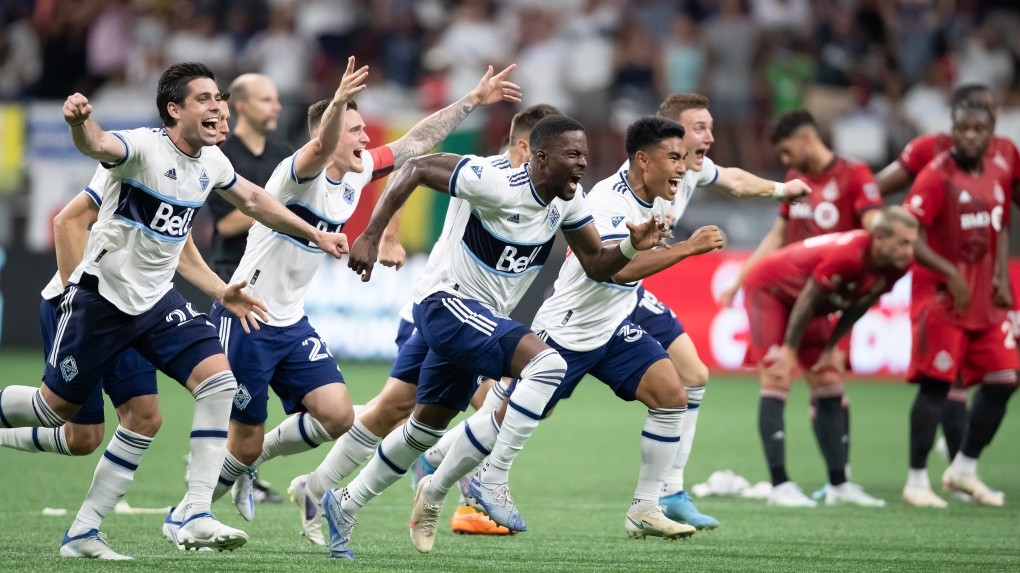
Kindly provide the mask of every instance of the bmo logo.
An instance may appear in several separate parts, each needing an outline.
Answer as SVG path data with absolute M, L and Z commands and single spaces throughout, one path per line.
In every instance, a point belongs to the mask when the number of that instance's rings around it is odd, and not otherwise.
M 518 249 L 510 245 L 506 245 L 496 264 L 496 271 L 512 273 L 521 273 L 527 270 L 534 262 L 542 250 L 541 246 L 533 248 L 530 254 L 518 257 Z
M 165 202 L 161 202 L 157 210 L 155 215 L 149 224 L 150 228 L 155 231 L 173 237 L 185 237 L 191 228 L 193 219 L 196 209 L 189 207 L 174 206 Z

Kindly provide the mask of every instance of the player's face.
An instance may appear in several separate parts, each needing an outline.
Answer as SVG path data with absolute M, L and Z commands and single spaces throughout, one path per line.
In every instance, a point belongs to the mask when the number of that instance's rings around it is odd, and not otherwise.
M 968 98 L 968 100 L 975 103 L 988 108 L 992 113 L 993 123 L 997 113 L 997 103 L 993 94 L 989 91 L 975 91 Z
M 659 197 L 671 201 L 677 194 L 681 178 L 686 171 L 685 160 L 688 154 L 681 139 L 676 136 L 660 141 L 658 145 L 645 151 L 641 151 L 647 158 L 644 168 L 643 181 L 645 188 L 655 197 Z
M 188 83 L 189 91 L 182 106 L 170 105 L 171 113 L 177 120 L 177 127 L 184 142 L 193 149 L 184 151 L 195 151 L 204 146 L 211 146 L 217 143 L 219 136 L 220 98 L 220 91 L 213 80 L 209 78 L 197 78 Z
M 578 186 L 587 166 L 588 148 L 585 133 L 581 131 L 567 131 L 552 138 L 547 146 L 541 152 L 540 162 L 544 164 L 544 168 L 548 176 L 548 181 L 556 196 L 566 200 L 571 200 L 577 192 Z
M 229 104 L 225 101 L 220 101 L 220 113 L 217 127 L 219 135 L 215 144 L 218 146 L 222 145 L 226 140 L 230 130 L 228 121 L 230 117 Z
M 803 130 L 799 130 L 789 137 L 781 140 L 775 145 L 774 149 L 780 161 L 785 167 L 799 170 L 803 172 L 808 170 L 809 162 L 809 148 L 807 138 Z
M 887 236 L 876 236 L 873 242 L 876 262 L 883 266 L 893 266 L 899 269 L 905 269 L 911 264 L 914 258 L 914 246 L 918 238 L 918 229 L 909 227 L 901 223 L 897 222 L 892 224 L 893 232 Z
M 344 131 L 341 135 L 340 140 L 334 155 L 334 164 L 343 172 L 361 173 L 364 169 L 362 155 L 370 140 L 365 129 L 366 125 L 360 113 L 355 110 L 348 109 L 345 113 Z
M 239 108 L 239 111 L 255 129 L 263 133 L 274 132 L 277 128 L 278 120 L 282 107 L 279 101 L 277 89 L 271 80 L 267 78 L 258 78 L 251 81 L 248 87 L 248 97 Z
M 953 117 L 952 135 L 956 152 L 959 157 L 969 160 L 978 160 L 985 154 L 993 134 L 994 122 L 989 111 L 977 108 L 962 108 L 955 111 Z
M 688 157 L 686 161 L 686 167 L 693 171 L 701 171 L 703 166 L 705 156 L 714 141 L 713 130 L 713 119 L 707 108 L 686 110 L 680 114 L 679 121 L 686 131 L 683 140 L 684 146 L 688 152 Z

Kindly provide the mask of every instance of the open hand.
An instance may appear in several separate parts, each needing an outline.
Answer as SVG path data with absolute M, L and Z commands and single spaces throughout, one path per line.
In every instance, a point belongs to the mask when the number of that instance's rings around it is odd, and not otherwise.
M 355 60 L 354 56 L 350 56 L 347 63 L 347 67 L 344 73 L 339 86 L 334 96 L 334 102 L 338 104 L 347 104 L 354 100 L 355 96 L 366 88 L 364 82 L 368 75 L 368 66 L 364 66 L 354 71 Z
M 267 308 L 263 302 L 259 301 L 243 290 L 247 285 L 247 280 L 228 285 L 222 292 L 219 300 L 224 308 L 239 318 L 242 327 L 245 333 L 250 333 L 249 323 L 256 330 L 260 330 L 258 319 L 264 322 L 268 322 Z
M 666 221 L 655 216 L 637 226 L 629 221 L 625 222 L 627 227 L 630 232 L 630 238 L 633 246 L 637 251 L 647 250 L 657 246 L 669 248 L 669 245 L 664 241 L 673 237 Z
M 502 101 L 517 103 L 521 101 L 521 88 L 516 84 L 506 81 L 506 77 L 516 68 L 516 64 L 512 64 L 497 74 L 493 75 L 494 70 L 491 64 L 475 89 L 468 95 L 477 101 L 477 105 L 487 105 Z

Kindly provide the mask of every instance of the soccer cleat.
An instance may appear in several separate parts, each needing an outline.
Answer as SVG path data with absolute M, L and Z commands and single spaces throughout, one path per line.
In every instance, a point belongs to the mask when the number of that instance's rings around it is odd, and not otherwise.
M 425 477 L 434 474 L 437 468 L 427 460 L 425 453 L 421 453 L 415 460 L 412 466 L 412 472 L 411 476 L 412 482 L 412 489 L 416 489 L 421 480 Z
M 830 484 L 827 483 L 811 494 L 810 499 L 817 501 L 823 501 L 826 497 L 830 488 Z
M 107 560 L 132 560 L 132 557 L 119 554 L 112 550 L 107 544 L 105 534 L 101 533 L 96 529 L 91 529 L 85 533 L 71 538 L 65 533 L 59 553 L 61 557 L 82 558 L 91 558 Z
M 217 521 L 211 513 L 204 512 L 193 515 L 182 522 L 177 533 L 177 542 L 186 549 L 196 549 L 207 547 L 221 551 L 227 550 L 232 551 L 244 545 L 248 540 L 248 535 L 243 531 L 228 526 Z
M 424 475 L 417 485 L 409 523 L 410 531 L 410 536 L 415 549 L 421 553 L 429 553 L 433 547 L 439 518 L 443 507 L 443 503 L 430 503 L 427 499 L 424 489 L 431 480 L 431 475 Z
M 797 485 L 791 481 L 787 481 L 773 487 L 767 502 L 768 506 L 774 506 L 792 508 L 813 508 L 817 506 L 817 502 L 807 497 Z
M 483 511 L 496 523 L 514 531 L 522 532 L 527 530 L 526 525 L 516 507 L 507 483 L 484 483 L 480 481 L 480 473 L 476 473 L 470 482 L 469 493 L 477 505 L 472 506 Z
M 957 491 L 969 494 L 975 504 L 1002 507 L 1004 503 L 1004 493 L 990 488 L 982 482 L 975 472 L 964 472 L 956 470 L 952 465 L 945 470 L 942 476 L 942 486 L 944 491 Z
M 844 504 L 855 505 L 863 507 L 884 507 L 886 503 L 885 500 L 871 496 L 863 491 L 862 487 L 858 484 L 847 481 L 837 486 L 831 486 L 826 487 L 825 504 L 828 506 L 832 506 Z
M 253 488 L 257 473 L 256 466 L 249 466 L 245 472 L 236 480 L 231 489 L 231 494 L 233 502 L 240 516 L 247 521 L 251 521 L 254 519 L 255 507 L 255 502 Z
M 667 518 L 674 521 L 691 525 L 698 529 L 712 530 L 718 527 L 719 523 L 716 518 L 702 514 L 695 506 L 691 497 L 684 491 L 660 497 L 658 502 Z
M 497 524 L 493 521 L 483 512 L 469 506 L 459 506 L 451 518 L 450 525 L 451 531 L 457 534 L 480 535 L 513 535 L 517 533 Z
M 934 493 L 929 486 L 912 486 L 908 485 L 903 488 L 902 496 L 903 502 L 907 505 L 918 507 L 946 508 L 948 505 L 946 501 Z
M 652 510 L 638 511 L 632 508 L 627 512 L 624 524 L 629 537 L 636 539 L 642 539 L 648 536 L 661 537 L 668 540 L 684 539 L 693 535 L 697 531 L 694 526 L 677 522 L 667 518 L 661 506 L 655 506 Z
M 461 495 L 465 504 L 470 507 L 480 512 L 484 513 L 484 511 L 477 503 L 477 502 L 470 493 L 470 484 L 472 479 L 473 473 L 464 476 L 458 480 L 458 486 L 461 492 Z
M 346 490 L 329 490 L 324 495 L 321 502 L 329 529 L 329 556 L 333 558 L 355 560 L 355 555 L 349 548 L 350 537 L 352 530 L 358 523 L 355 518 L 342 510 L 340 500 Z
M 325 545 L 325 540 L 322 531 L 322 518 L 321 509 L 317 501 L 310 493 L 307 486 L 307 475 L 302 475 L 293 479 L 287 491 L 292 501 L 297 504 L 301 512 L 302 533 L 311 544 L 318 545 Z

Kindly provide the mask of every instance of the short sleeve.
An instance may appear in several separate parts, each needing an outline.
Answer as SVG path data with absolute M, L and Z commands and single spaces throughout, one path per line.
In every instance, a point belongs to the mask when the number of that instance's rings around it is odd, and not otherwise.
M 503 170 L 494 167 L 483 158 L 471 155 L 463 157 L 454 169 L 449 182 L 448 190 L 451 197 L 463 199 L 476 208 L 493 209 L 501 207 L 509 195 L 509 183 Z
M 938 171 L 928 166 L 918 174 L 904 203 L 904 207 L 914 214 L 923 225 L 930 226 L 943 209 L 945 200 L 945 191 L 943 181 Z
M 203 154 L 209 153 L 210 166 L 215 173 L 210 173 L 213 188 L 223 190 L 230 190 L 237 182 L 237 176 L 230 161 L 217 146 L 203 148 Z
M 104 196 L 109 190 L 112 178 L 109 172 L 102 167 L 98 167 L 87 187 L 83 190 L 96 205 L 101 207 Z
M 593 222 L 593 218 L 588 204 L 588 200 L 579 184 L 578 189 L 575 195 L 567 204 L 561 226 L 562 231 L 567 232 L 576 231 L 584 227 Z
M 812 276 L 817 284 L 826 291 L 835 291 L 844 283 L 859 275 L 862 269 L 863 261 L 860 250 L 860 246 L 857 241 L 850 241 L 844 244 L 837 240 L 824 247 L 828 251 L 812 271 Z
M 147 128 L 109 132 L 122 141 L 126 150 L 125 156 L 115 163 L 101 163 L 101 165 L 115 175 L 120 176 L 131 174 L 144 160 L 145 155 L 152 149 L 158 135 L 154 135 L 154 131 Z
M 916 176 L 933 157 L 935 140 L 933 136 L 927 135 L 917 137 L 908 143 L 899 156 L 898 161 L 905 170 L 913 176 Z
M 862 163 L 857 163 L 852 166 L 851 171 L 851 178 L 849 185 L 853 198 L 853 205 L 855 213 L 860 215 L 869 210 L 883 207 L 881 196 L 869 167 Z
M 626 200 L 621 194 L 606 190 L 586 197 L 586 201 L 596 228 L 603 242 L 622 240 L 630 235 L 626 225 L 627 222 L 638 223 L 630 218 L 626 204 Z
M 709 157 L 705 156 L 703 160 L 703 165 L 697 180 L 697 186 L 705 186 L 714 184 L 719 179 L 719 169 L 714 162 Z

